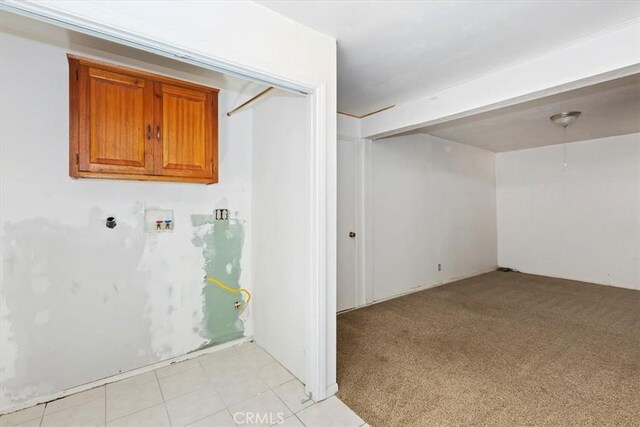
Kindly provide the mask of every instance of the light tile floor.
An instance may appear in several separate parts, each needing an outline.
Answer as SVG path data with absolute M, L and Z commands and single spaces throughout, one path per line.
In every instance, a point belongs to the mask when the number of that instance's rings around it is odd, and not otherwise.
M 147 426 L 151 427 L 176 426 L 208 427 L 265 426 L 275 425 L 286 427 L 359 427 L 367 424 L 335 396 L 318 403 L 305 401 L 304 386 L 266 352 L 254 343 L 246 343 L 202 356 L 133 377 L 0 417 L 0 426 L 40 427 Z

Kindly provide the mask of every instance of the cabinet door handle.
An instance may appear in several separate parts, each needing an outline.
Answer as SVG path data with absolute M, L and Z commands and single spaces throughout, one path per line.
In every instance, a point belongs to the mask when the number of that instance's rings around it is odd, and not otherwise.
M 159 142 L 161 139 L 161 137 L 160 126 L 157 126 L 156 137 Z
M 151 140 L 152 136 L 152 129 L 150 124 L 149 126 L 148 124 L 147 129 L 146 135 L 148 140 Z

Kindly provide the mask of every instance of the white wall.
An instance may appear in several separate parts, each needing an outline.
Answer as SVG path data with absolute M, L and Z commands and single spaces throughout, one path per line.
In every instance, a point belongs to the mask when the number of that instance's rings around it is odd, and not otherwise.
M 253 281 L 258 284 L 255 288 L 255 299 L 261 303 L 254 306 L 255 332 L 256 341 L 297 377 L 305 383 L 305 313 L 307 309 L 307 293 L 304 285 L 306 278 L 305 271 L 309 268 L 308 253 L 310 221 L 306 216 L 306 201 L 304 195 L 309 186 L 308 179 L 301 179 L 309 167 L 309 150 L 305 141 L 309 132 L 308 98 L 301 96 L 278 92 L 255 105 L 253 115 L 253 213 L 253 248 L 254 258 Z
M 0 214 L 2 225 L 2 304 L 0 356 L 1 410 L 21 402 L 193 351 L 207 341 L 203 332 L 203 293 L 204 251 L 193 243 L 194 233 L 207 233 L 207 227 L 192 227 L 191 214 L 211 214 L 215 208 L 229 208 L 246 227 L 241 284 L 250 287 L 251 267 L 251 114 L 247 111 L 229 118 L 223 114 L 238 102 L 238 93 L 220 91 L 219 155 L 220 184 L 210 185 L 81 179 L 73 181 L 68 175 L 68 70 L 65 52 L 97 55 L 98 51 L 83 46 L 45 43 L 3 31 L 0 37 L 0 93 L 0 149 Z M 145 206 L 175 210 L 175 233 L 159 235 L 145 235 L 142 220 Z M 122 58 L 120 62 L 207 84 L 207 78 Z M 119 225 L 111 231 L 104 226 L 106 216 L 115 216 Z
M 491 270 L 497 266 L 495 179 L 495 153 L 421 134 L 384 139 L 372 142 L 371 177 L 372 182 L 370 207 L 372 242 L 372 255 L 369 262 L 373 280 L 372 300 L 378 300 L 408 292 L 416 288 L 432 286 Z M 437 264 L 442 264 L 442 271 L 438 271 Z
M 627 135 L 566 144 L 566 170 L 564 166 L 565 158 L 565 146 L 557 145 L 497 154 L 497 188 L 499 265 L 530 273 L 636 289 L 640 289 L 640 134 Z
M 361 120 L 353 117 L 347 116 L 343 114 L 337 114 L 337 129 L 338 139 L 345 140 L 361 140 Z

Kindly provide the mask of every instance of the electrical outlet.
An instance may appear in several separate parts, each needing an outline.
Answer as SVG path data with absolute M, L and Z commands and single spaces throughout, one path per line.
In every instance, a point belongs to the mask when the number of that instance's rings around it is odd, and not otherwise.
M 218 221 L 222 220 L 227 221 L 229 220 L 229 210 L 227 209 L 215 209 L 215 219 Z
M 442 266 L 440 263 L 437 265 L 438 271 L 442 271 Z

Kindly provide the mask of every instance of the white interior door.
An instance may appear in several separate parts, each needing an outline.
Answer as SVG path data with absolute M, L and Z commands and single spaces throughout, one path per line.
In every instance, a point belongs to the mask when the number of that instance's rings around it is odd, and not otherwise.
M 357 230 L 357 179 L 358 169 L 357 142 L 344 140 L 338 140 L 337 153 L 337 258 L 337 312 L 358 306 L 357 265 L 357 240 L 360 237 L 355 234 Z

